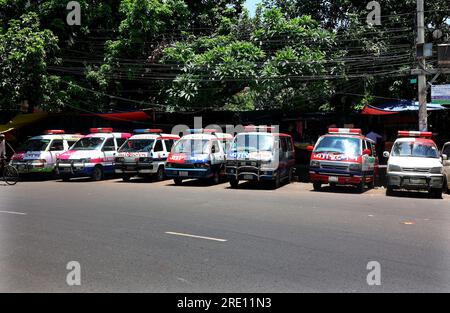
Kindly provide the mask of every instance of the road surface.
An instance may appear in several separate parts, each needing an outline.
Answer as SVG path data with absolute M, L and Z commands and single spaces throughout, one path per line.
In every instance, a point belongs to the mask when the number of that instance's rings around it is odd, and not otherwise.
M 12 186 L 0 185 L 0 292 L 410 292 L 450 292 L 450 198 L 447 194 L 443 200 L 429 199 L 425 194 L 401 193 L 394 197 L 386 197 L 382 188 L 359 194 L 347 188 L 314 192 L 311 185 L 297 182 L 275 190 L 244 184 L 237 190 L 230 189 L 227 183 L 211 186 L 190 180 L 182 186 L 173 186 L 172 181 L 152 182 L 137 180 L 128 184 L 116 179 L 96 182 L 78 180 L 70 182 L 52 181 L 28 181 Z M 369 261 L 379 262 L 381 285 L 368 286 Z M 68 286 L 67 278 L 73 268 L 66 268 L 70 260 L 80 264 L 80 285 Z

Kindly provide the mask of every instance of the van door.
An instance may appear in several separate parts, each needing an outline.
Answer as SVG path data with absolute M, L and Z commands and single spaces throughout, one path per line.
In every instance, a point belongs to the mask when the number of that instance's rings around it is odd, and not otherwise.
M 59 155 L 63 153 L 65 149 L 64 144 L 64 140 L 60 139 L 54 139 L 51 144 L 49 150 L 49 158 L 50 159 L 46 160 L 48 165 L 51 166 L 52 166 L 56 163 L 56 159 L 60 156 Z
M 105 173 L 106 172 L 113 172 L 114 170 L 114 164 L 115 154 L 117 150 L 117 143 L 115 142 L 115 138 L 107 138 L 105 142 L 102 149 L 104 160 L 103 164 Z

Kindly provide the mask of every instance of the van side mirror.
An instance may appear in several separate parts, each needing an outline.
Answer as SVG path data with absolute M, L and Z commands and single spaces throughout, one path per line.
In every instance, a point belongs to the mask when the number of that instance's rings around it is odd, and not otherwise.
M 363 151 L 363 155 L 366 155 L 371 156 L 372 155 L 372 151 L 369 149 L 364 149 Z
M 448 155 L 444 154 L 442 156 L 442 160 L 445 161 L 449 160 L 448 159 Z
M 383 154 L 383 157 L 388 158 L 390 157 L 390 153 L 387 151 L 386 150 Z
M 314 149 L 315 148 L 311 145 L 310 145 L 306 147 L 306 149 L 308 152 L 312 152 Z

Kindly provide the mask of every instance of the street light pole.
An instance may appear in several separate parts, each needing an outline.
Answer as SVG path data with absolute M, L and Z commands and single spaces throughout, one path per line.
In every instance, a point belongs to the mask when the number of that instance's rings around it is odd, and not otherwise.
M 425 57 L 423 54 L 418 61 L 421 72 L 418 76 L 418 89 L 419 111 L 419 131 L 427 131 L 428 129 L 427 101 L 427 93 L 426 72 L 425 74 L 426 64 Z M 417 40 L 417 44 L 423 47 L 425 43 L 425 34 L 424 11 L 424 0 L 417 0 L 417 33 L 418 35 Z

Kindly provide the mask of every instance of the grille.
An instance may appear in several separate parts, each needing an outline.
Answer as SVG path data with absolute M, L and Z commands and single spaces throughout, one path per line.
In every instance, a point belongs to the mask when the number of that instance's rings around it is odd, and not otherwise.
M 430 172 L 430 169 L 428 168 L 403 168 L 403 171 L 406 172 L 411 172 L 426 173 Z
M 346 165 L 341 165 L 327 164 L 323 164 L 320 166 L 324 169 L 338 170 L 342 170 L 344 171 L 348 170 L 348 166 Z

